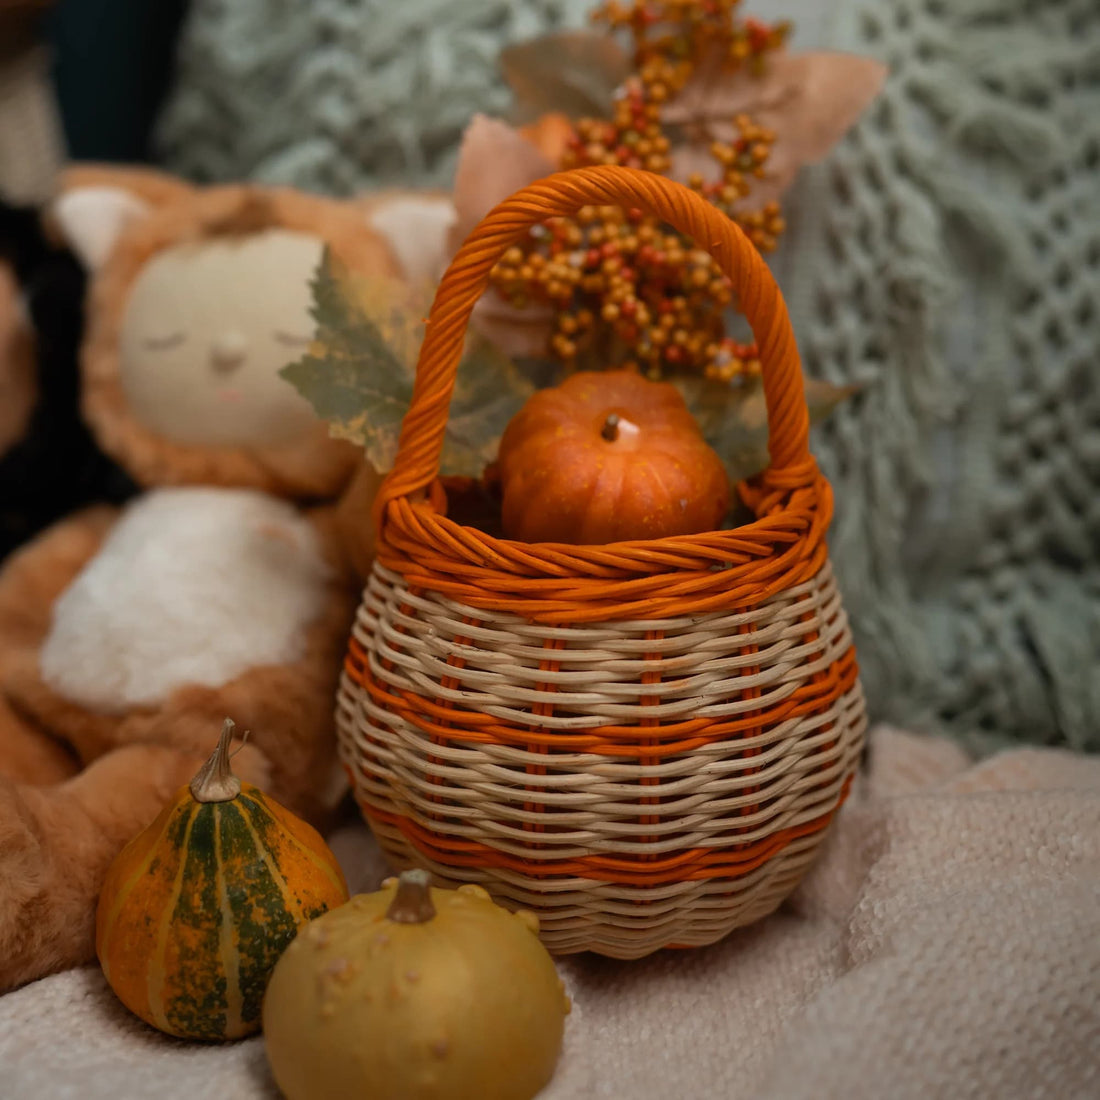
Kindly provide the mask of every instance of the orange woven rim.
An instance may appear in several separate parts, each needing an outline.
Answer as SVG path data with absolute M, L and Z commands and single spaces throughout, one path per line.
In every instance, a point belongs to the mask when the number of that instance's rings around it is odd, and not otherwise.
M 657 174 L 607 165 L 558 173 L 524 188 L 490 212 L 466 239 L 437 289 L 419 359 L 412 402 L 402 425 L 394 467 L 383 483 L 375 503 L 379 562 L 403 575 L 412 587 L 434 590 L 478 609 L 513 609 L 531 620 L 582 622 L 620 618 L 661 618 L 753 603 L 813 576 L 824 562 L 824 534 L 833 511 L 831 493 L 808 450 L 809 417 L 805 403 L 799 355 L 782 295 L 760 254 L 736 224 L 698 194 Z M 439 464 L 455 378 L 472 309 L 487 287 L 493 264 L 537 222 L 571 214 L 587 205 L 616 205 L 653 214 L 693 239 L 714 257 L 730 281 L 759 346 L 768 419 L 770 467 L 740 491 L 757 515 L 756 521 L 732 530 L 598 546 L 512 542 L 457 523 L 443 515 L 445 496 L 439 481 Z

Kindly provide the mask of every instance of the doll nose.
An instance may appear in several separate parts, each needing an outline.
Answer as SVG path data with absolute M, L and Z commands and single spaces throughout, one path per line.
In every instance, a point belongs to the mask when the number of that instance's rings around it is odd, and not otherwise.
M 214 370 L 219 373 L 226 374 L 233 372 L 243 364 L 247 351 L 247 346 L 244 336 L 238 332 L 230 331 L 222 334 L 216 338 L 211 347 L 211 362 Z

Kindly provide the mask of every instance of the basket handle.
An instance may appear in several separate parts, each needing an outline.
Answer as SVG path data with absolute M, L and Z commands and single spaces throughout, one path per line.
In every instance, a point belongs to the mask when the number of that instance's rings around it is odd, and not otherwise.
M 732 220 L 695 192 L 658 174 L 616 166 L 599 166 L 561 171 L 523 188 L 497 206 L 475 227 L 451 262 L 438 287 L 427 322 L 427 333 L 420 351 L 412 400 L 402 424 L 395 463 L 377 495 L 375 517 L 381 520 L 387 501 L 424 492 L 437 477 L 451 397 L 471 312 L 487 286 L 493 265 L 536 224 L 550 217 L 571 215 L 587 205 L 619 205 L 657 216 L 707 250 L 730 280 L 759 347 L 769 430 L 770 483 L 791 488 L 810 482 L 816 470 L 808 448 L 809 419 L 804 397 L 800 360 L 785 303 L 772 275 L 754 245 Z

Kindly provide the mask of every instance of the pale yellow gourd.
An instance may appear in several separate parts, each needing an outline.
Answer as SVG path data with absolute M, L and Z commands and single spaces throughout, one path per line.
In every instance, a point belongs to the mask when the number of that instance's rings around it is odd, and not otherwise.
M 334 1097 L 368 1097 L 373 1100 L 530 1100 L 550 1081 L 559 1054 L 568 1002 L 550 956 L 537 938 L 538 920 L 530 913 L 512 913 L 495 904 L 481 887 L 469 884 L 456 890 L 430 888 L 426 871 L 407 871 L 374 894 L 360 895 L 304 926 L 276 965 L 262 1006 L 265 1043 L 274 1078 L 288 1100 L 329 1100 Z

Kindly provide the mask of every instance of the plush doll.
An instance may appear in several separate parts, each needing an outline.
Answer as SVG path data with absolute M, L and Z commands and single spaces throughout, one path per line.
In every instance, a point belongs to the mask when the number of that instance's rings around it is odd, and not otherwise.
M 71 251 L 49 237 L 37 208 L 0 203 L 0 560 L 51 522 L 91 502 L 122 503 L 135 489 L 130 479 L 99 450 L 79 414 L 77 358 L 82 327 L 85 272 Z
M 336 683 L 360 582 L 353 563 L 369 561 L 369 504 L 378 478 L 352 445 L 331 439 L 306 402 L 276 373 L 311 341 L 309 281 L 326 243 L 350 269 L 369 275 L 399 275 L 394 253 L 358 207 L 287 190 L 233 186 L 199 189 L 151 172 L 87 169 L 71 174 L 53 208 L 54 221 L 91 272 L 82 368 L 84 414 L 101 446 L 146 490 L 122 509 L 97 506 L 57 523 L 10 557 L 0 573 L 0 990 L 92 958 L 96 894 L 112 857 L 200 767 L 227 715 L 251 735 L 234 759 L 234 770 L 317 824 L 344 794 L 332 726 Z

